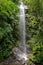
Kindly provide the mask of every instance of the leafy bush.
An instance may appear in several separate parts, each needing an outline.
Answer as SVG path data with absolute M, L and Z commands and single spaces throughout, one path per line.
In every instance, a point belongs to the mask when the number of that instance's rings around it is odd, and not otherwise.
M 28 5 L 28 10 L 26 11 L 26 32 L 28 35 L 27 35 L 27 42 L 30 45 L 30 47 L 32 50 L 33 53 L 32 53 L 31 61 L 34 62 L 36 65 L 40 64 L 39 65 L 43 65 L 43 6 L 42 3 L 43 3 L 43 1 L 42 0 L 36 0 L 36 1 L 35 0 L 29 0 L 29 1 L 28 0 L 25 0 L 25 2 L 24 3 Z M 27 3 L 26 3 L 27 2 Z M 29 37 L 28 37 L 29 36 Z
M 14 37 L 19 34 L 16 34 L 16 33 L 15 30 L 16 32 L 16 29 L 19 29 L 16 27 L 18 27 L 18 24 L 17 24 L 18 22 L 18 16 L 17 18 L 18 9 L 17 5 L 10 0 L 0 0 L 0 61 L 1 61 L 6 58 L 9 57 L 11 50 L 15 45 L 17 45 L 16 41 L 14 41 L 18 39 Z M 17 25 L 17 26 L 14 26 L 16 25 Z M 15 34 L 12 34 L 14 33 L 15 33 Z

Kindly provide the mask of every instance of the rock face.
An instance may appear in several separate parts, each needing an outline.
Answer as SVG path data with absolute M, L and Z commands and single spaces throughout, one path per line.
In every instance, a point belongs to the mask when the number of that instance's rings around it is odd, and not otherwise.
M 26 65 L 24 64 L 26 63 L 22 64 L 21 61 L 17 61 L 19 60 L 12 58 L 14 57 L 9 57 L 9 58 L 2 62 L 1 61 L 0 65 Z
M 12 50 L 12 55 L 7 59 L 0 63 L 0 65 L 32 65 L 36 65 L 32 63 L 30 64 L 30 62 L 28 63 L 27 59 L 25 62 L 23 58 L 19 59 L 17 59 L 21 57 L 18 56 L 18 52 L 20 56 L 20 52 L 22 55 L 22 52 L 18 49 L 16 48 Z M 24 56 L 25 56 L 25 55 L 24 54 Z M 29 54 L 29 56 L 30 56 L 30 55 Z
M 26 55 L 21 52 L 18 48 L 13 48 L 12 53 L 12 55 L 7 59 L 0 63 L 0 65 L 27 65 L 27 60 Z
M 18 48 L 14 48 L 12 51 L 14 55 L 15 56 L 17 61 L 16 60 L 17 65 L 19 62 L 19 64 L 23 64 L 27 62 L 27 56 L 24 54 L 26 53 L 24 53 L 20 50 Z
M 9 58 L 0 63 L 0 65 L 8 65 L 12 64 L 13 65 L 15 61 L 13 58 L 14 57 L 9 57 Z

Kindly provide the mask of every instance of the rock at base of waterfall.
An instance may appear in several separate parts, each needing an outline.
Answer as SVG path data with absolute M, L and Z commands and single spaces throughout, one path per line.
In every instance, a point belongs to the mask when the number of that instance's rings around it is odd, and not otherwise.
M 16 60 L 22 64 L 26 63 L 27 62 L 27 58 L 26 54 L 21 51 L 21 50 L 17 48 L 13 48 L 12 53 L 13 51 L 14 56 L 16 56 Z

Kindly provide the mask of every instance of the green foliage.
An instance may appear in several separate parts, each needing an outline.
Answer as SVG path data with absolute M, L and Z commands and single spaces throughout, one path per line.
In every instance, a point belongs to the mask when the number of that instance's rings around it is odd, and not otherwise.
M 26 10 L 26 31 L 28 35 L 27 36 L 27 42 L 30 46 L 32 50 L 33 53 L 32 54 L 31 61 L 35 63 L 36 65 L 40 64 L 38 65 L 43 65 L 43 4 L 42 6 L 43 1 L 41 0 L 28 0 L 30 1 L 26 0 L 25 1 L 25 3 L 28 5 L 28 10 Z M 27 2 L 28 3 L 26 3 L 26 2 Z M 28 37 L 29 36 L 31 37 Z
M 29 0 L 30 7 L 29 5 L 30 11 L 31 11 L 33 15 L 38 16 L 36 15 L 42 16 L 43 12 L 42 13 L 43 9 L 42 6 L 43 8 L 42 4 L 42 0 L 40 3 L 40 0 L 35 0 L 37 1 L 33 0 Z M 39 13 L 40 13 L 40 14 L 39 15 Z
M 20 2 L 20 0 L 19 1 L 15 0 L 0 0 L 0 61 L 1 61 L 6 58 L 10 56 L 10 52 L 13 47 L 17 46 L 19 42 L 18 39 L 19 36 L 18 27 L 19 29 L 18 22 L 19 24 L 18 19 L 18 15 L 17 17 L 18 13 L 19 10 L 17 6 Z M 23 0 L 24 4 L 26 4 L 28 8 L 28 10 L 26 10 L 26 33 L 28 34 L 26 38 L 27 40 L 28 45 L 29 43 L 31 50 L 32 48 L 32 53 L 33 51 L 31 58 L 29 59 L 37 65 L 40 64 L 38 65 L 43 65 L 43 0 L 24 0 L 24 2 Z
M 17 46 L 18 42 L 16 43 L 15 39 L 16 40 L 18 39 L 14 37 L 18 34 L 15 33 L 18 32 L 15 30 L 18 29 L 18 24 L 16 23 L 18 23 L 18 19 L 17 15 L 18 13 L 18 9 L 17 5 L 10 0 L 0 0 L 0 61 L 1 61 L 6 58 L 9 57 L 11 50 L 13 47 Z M 17 26 L 15 26 L 15 22 L 16 24 Z M 13 34 L 14 32 L 15 34 Z M 15 31 L 16 31 L 16 32 L 15 32 Z
M 20 0 L 11 0 L 17 4 L 21 3 L 20 2 Z

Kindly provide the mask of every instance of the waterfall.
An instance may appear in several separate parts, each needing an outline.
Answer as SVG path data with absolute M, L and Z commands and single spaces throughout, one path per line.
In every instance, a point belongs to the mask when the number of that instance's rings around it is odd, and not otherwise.
M 25 31 L 26 33 L 25 21 L 25 10 L 24 6 L 22 2 L 22 0 L 21 1 L 21 3 L 19 7 L 20 9 L 20 13 L 19 17 L 20 15 L 19 20 L 20 20 L 19 25 L 20 37 L 20 41 L 19 48 L 14 48 L 13 50 L 14 54 L 18 60 L 22 62 L 23 63 L 25 63 L 27 61 L 27 57 L 26 50 L 26 36 Z M 27 64 L 25 64 L 25 65 L 26 65 Z
M 26 32 L 25 27 L 25 12 L 24 8 L 23 3 L 21 3 L 20 8 L 20 21 L 19 26 L 20 24 L 20 45 L 19 46 L 23 53 L 26 53 L 26 41 L 25 30 Z
M 25 30 L 26 32 L 25 23 L 25 11 L 24 6 L 22 2 L 22 0 L 21 0 L 20 9 L 20 20 L 19 24 L 20 28 L 20 43 L 19 48 L 21 51 L 22 52 L 21 57 L 23 57 L 26 61 L 27 57 L 26 54 L 27 56 L 26 51 L 26 39 Z

